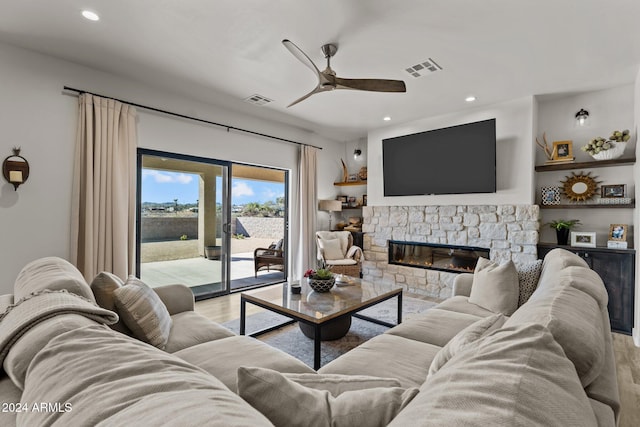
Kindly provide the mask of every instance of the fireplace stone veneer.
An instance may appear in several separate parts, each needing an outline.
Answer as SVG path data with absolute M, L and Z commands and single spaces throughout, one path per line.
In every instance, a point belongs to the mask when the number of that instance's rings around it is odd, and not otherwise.
M 388 241 L 402 241 L 488 248 L 490 259 L 498 263 L 510 260 L 517 264 L 531 262 L 537 260 L 537 249 L 540 212 L 538 205 L 458 205 L 453 206 L 368 206 L 363 208 L 364 255 L 363 276 L 366 280 L 401 286 L 405 291 L 440 299 L 451 298 L 453 281 L 457 273 L 390 264 Z

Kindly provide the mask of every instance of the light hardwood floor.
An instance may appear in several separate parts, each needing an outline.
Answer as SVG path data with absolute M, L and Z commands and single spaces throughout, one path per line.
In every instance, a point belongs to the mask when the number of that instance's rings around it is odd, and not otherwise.
M 634 346 L 632 337 L 620 334 L 612 333 L 616 360 L 618 381 L 622 407 L 619 427 L 640 427 L 640 348 Z M 214 321 L 220 323 L 240 318 L 240 293 L 229 295 L 202 301 L 196 302 L 196 311 Z M 247 316 L 264 310 L 261 308 L 247 304 Z

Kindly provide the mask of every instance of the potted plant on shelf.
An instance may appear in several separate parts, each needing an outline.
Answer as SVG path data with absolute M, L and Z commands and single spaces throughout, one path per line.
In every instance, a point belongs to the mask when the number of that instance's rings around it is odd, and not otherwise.
M 566 220 L 561 219 L 557 220 L 554 220 L 546 224 L 551 228 L 556 230 L 557 242 L 558 245 L 567 245 L 568 241 L 569 233 L 571 229 L 580 224 L 580 220 L 576 219 Z

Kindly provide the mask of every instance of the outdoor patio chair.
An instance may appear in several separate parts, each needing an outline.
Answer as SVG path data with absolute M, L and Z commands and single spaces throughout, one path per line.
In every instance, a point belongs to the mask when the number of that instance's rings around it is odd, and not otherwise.
M 364 258 L 362 250 L 360 247 L 353 245 L 353 237 L 350 231 L 318 231 L 316 234 L 317 247 L 318 249 L 317 254 L 318 260 L 322 262 L 335 274 L 342 274 L 354 277 L 360 277 L 361 273 L 361 263 Z
M 284 267 L 284 262 L 283 239 L 281 240 L 269 246 L 269 248 L 256 248 L 254 251 L 254 255 L 255 277 L 257 278 L 258 271 L 265 269 L 269 272 L 271 269 L 283 271 Z

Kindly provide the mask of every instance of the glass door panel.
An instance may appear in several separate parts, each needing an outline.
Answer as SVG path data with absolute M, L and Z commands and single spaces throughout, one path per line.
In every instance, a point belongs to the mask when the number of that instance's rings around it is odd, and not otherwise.
M 229 163 L 140 149 L 138 159 L 138 252 L 138 276 L 151 287 L 179 283 L 190 286 L 197 300 L 228 292 L 229 208 L 227 204 Z

